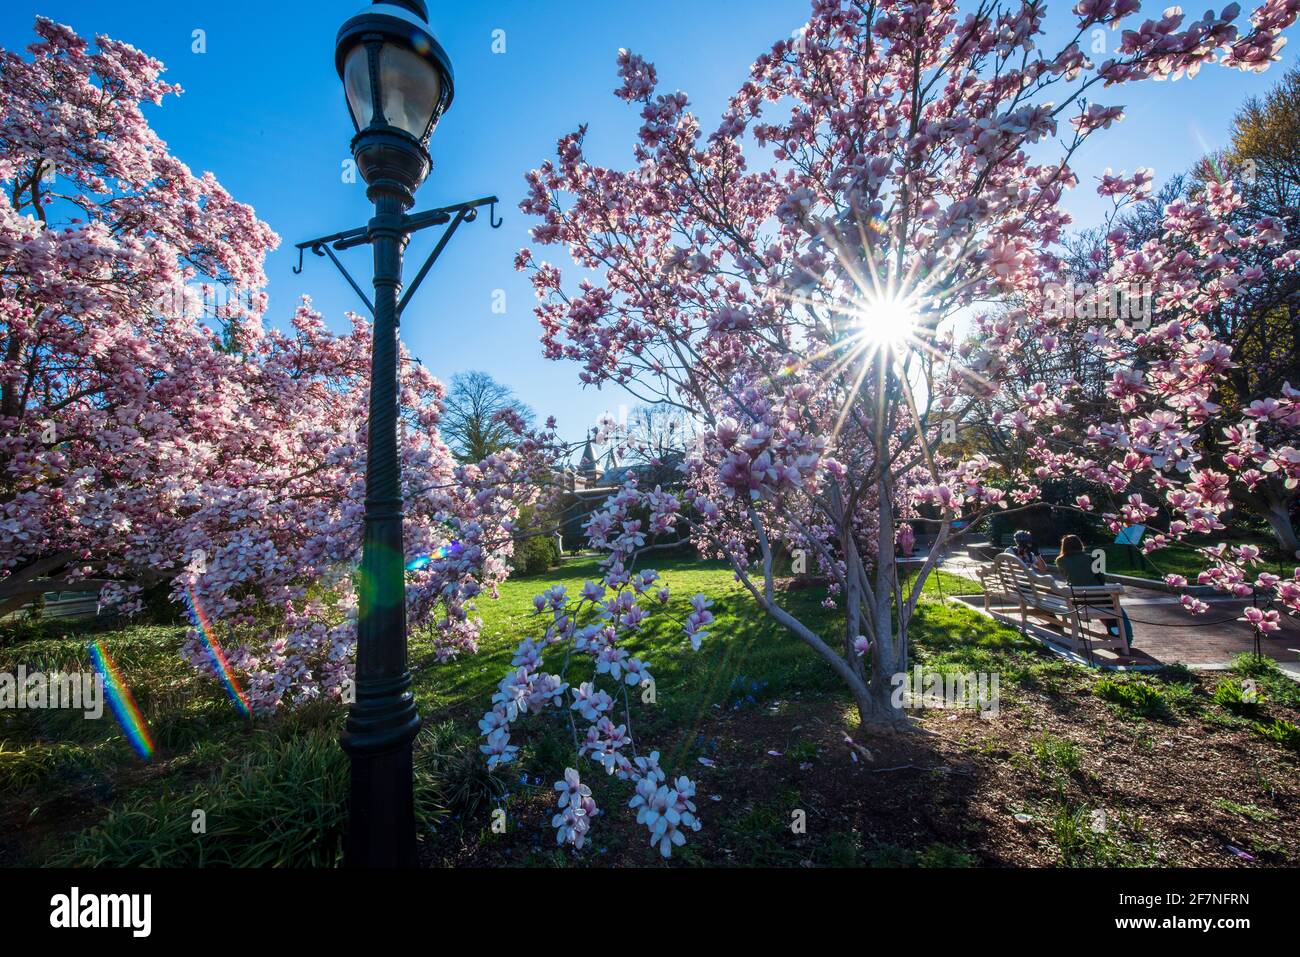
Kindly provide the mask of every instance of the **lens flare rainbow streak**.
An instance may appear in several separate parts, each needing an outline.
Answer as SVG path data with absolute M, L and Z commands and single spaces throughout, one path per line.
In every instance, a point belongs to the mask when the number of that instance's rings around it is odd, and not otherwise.
M 186 594 L 193 624 L 209 655 L 226 692 L 242 715 L 246 717 L 252 713 L 248 700 L 239 686 L 236 676 L 229 665 L 216 637 L 216 631 L 205 612 L 199 599 L 193 588 L 188 588 Z
M 141 758 L 147 760 L 152 757 L 155 747 L 147 725 L 117 665 L 101 640 L 88 645 L 93 666 L 103 679 L 104 693 L 114 714 L 132 747 Z

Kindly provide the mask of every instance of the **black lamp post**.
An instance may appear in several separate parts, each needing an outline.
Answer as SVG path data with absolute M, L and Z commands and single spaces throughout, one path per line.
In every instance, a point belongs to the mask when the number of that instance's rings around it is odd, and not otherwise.
M 374 319 L 363 552 L 360 573 L 355 695 L 340 743 L 351 759 L 350 817 L 344 864 L 350 867 L 414 867 L 416 855 L 412 778 L 412 743 L 420 727 L 408 669 L 402 498 L 399 441 L 398 334 L 401 312 L 460 223 L 476 219 L 478 206 L 497 203 L 495 196 L 415 215 L 406 214 L 431 167 L 427 144 L 434 127 L 453 99 L 453 76 L 449 59 L 430 31 L 425 0 L 379 0 L 345 22 L 338 33 L 335 58 L 356 132 L 351 147 L 375 214 L 366 226 L 298 244 L 300 273 L 304 249 L 329 257 L 371 310 Z M 401 296 L 404 251 L 412 231 L 443 224 L 450 224 L 405 296 Z M 333 252 L 367 243 L 373 246 L 373 305 Z

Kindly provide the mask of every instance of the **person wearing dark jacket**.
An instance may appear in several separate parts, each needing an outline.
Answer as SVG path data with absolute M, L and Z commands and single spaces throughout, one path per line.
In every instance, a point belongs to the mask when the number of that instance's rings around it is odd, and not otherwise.
M 1059 554 L 1056 560 L 1057 567 L 1071 585 L 1078 587 L 1096 586 L 1105 584 L 1105 578 L 1093 570 L 1093 558 L 1085 552 L 1083 543 L 1077 535 L 1068 534 L 1062 537 Z
M 1013 535 L 1013 545 L 1006 549 L 1006 553 L 1015 555 L 1027 566 L 1034 571 L 1044 575 L 1048 572 L 1048 568 L 1041 554 L 1034 543 L 1032 534 L 1026 530 L 1020 530 Z
M 1092 557 L 1085 552 L 1083 543 L 1077 535 L 1067 534 L 1061 538 L 1059 555 L 1056 560 L 1057 568 L 1065 577 L 1069 585 L 1076 587 L 1089 587 L 1106 584 L 1105 577 L 1094 570 Z M 1118 636 L 1120 623 L 1111 617 L 1101 619 L 1111 635 Z M 1122 623 L 1127 641 L 1132 642 L 1132 627 L 1126 613 L 1121 609 Z

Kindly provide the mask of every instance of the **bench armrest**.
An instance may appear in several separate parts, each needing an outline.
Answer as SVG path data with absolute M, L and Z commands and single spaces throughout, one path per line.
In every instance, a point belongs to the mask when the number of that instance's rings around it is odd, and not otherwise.
M 1076 586 L 1072 588 L 1068 584 L 1056 583 L 1053 590 L 1057 594 L 1067 598 L 1073 596 L 1084 598 L 1091 597 L 1101 597 L 1113 595 L 1122 595 L 1124 591 L 1123 586 L 1118 584 L 1111 584 L 1092 586 Z

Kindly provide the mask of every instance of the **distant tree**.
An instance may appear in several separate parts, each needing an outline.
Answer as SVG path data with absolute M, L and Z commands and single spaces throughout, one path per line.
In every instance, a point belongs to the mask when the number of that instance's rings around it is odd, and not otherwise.
M 635 454 L 645 459 L 662 458 L 671 450 L 689 445 L 696 436 L 695 422 L 687 412 L 676 406 L 664 402 L 652 405 L 639 405 L 633 408 L 628 418 L 626 444 L 630 453 Z
M 656 404 L 636 405 L 622 421 L 606 416 L 591 434 L 589 444 L 593 442 L 605 451 L 598 454 L 592 451 L 599 470 L 603 464 L 605 477 L 614 475 L 617 482 L 631 469 L 645 486 L 680 484 L 684 452 L 699 438 L 695 419 L 678 405 L 661 402 Z
M 512 413 L 520 418 L 525 425 L 530 425 L 534 416 L 532 410 L 518 399 L 512 390 L 480 370 L 456 374 L 446 395 L 441 426 L 442 436 L 458 460 L 464 463 L 476 463 L 509 447 L 517 435 L 502 413 Z
M 1242 259 L 1242 282 L 1234 295 L 1207 316 L 1207 322 L 1217 338 L 1232 343 L 1234 366 L 1212 399 L 1228 414 L 1237 414 L 1288 386 L 1300 385 L 1300 274 L 1284 260 L 1257 249 Z M 1249 98 L 1234 118 L 1229 149 L 1200 163 L 1194 172 L 1200 186 L 1232 180 L 1245 199 L 1234 223 L 1240 232 L 1261 220 L 1270 221 L 1281 236 L 1280 247 L 1294 256 L 1300 246 L 1300 70 L 1293 67 L 1264 98 Z M 1233 502 L 1268 521 L 1280 548 L 1289 553 L 1300 552 L 1300 540 L 1294 520 L 1300 485 L 1282 470 L 1259 473 L 1246 487 L 1234 490 Z M 1255 417 L 1254 440 L 1272 447 L 1300 443 L 1300 423 L 1268 415 Z
M 530 506 L 520 509 L 515 525 L 516 531 L 511 565 L 514 570 L 528 574 L 539 574 L 559 565 L 562 555 L 560 546 L 556 539 L 556 533 L 559 528 L 559 521 L 552 510 Z
M 1262 100 L 1253 97 L 1245 103 L 1234 119 L 1229 159 L 1234 165 L 1249 169 L 1252 185 L 1258 187 L 1248 196 L 1252 203 L 1268 206 L 1272 215 L 1288 216 L 1294 224 L 1300 204 L 1300 66 L 1289 71 L 1275 88 Z

